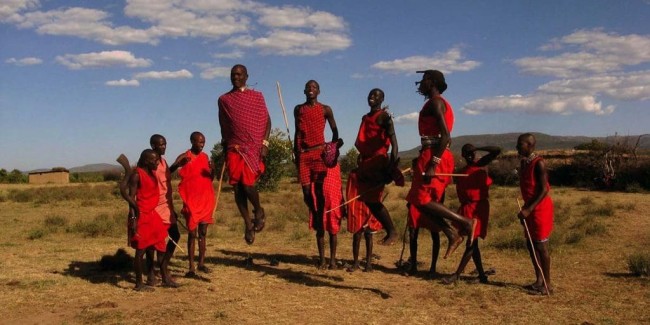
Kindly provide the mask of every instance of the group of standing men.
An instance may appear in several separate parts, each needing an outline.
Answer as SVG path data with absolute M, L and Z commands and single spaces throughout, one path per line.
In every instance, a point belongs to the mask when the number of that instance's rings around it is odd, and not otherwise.
M 318 268 L 338 268 L 336 257 L 337 236 L 342 216 L 347 215 L 349 231 L 353 233 L 353 266 L 347 270 L 354 271 L 360 267 L 358 258 L 361 236 L 366 238 L 366 271 L 372 271 L 372 234 L 383 227 L 387 235 L 378 242 L 383 245 L 393 245 L 399 238 L 387 209 L 382 203 L 384 186 L 394 181 L 398 185 L 404 186 L 403 174 L 399 169 L 398 146 L 392 118 L 383 106 L 384 92 L 380 89 L 372 89 L 367 98 L 370 112 L 363 115 L 355 145 L 359 152 L 358 167 L 349 175 L 346 190 L 349 201 L 343 202 L 340 170 L 336 160 L 342 144 L 332 109 L 318 101 L 321 86 L 314 80 L 309 80 L 304 88 L 305 102 L 294 108 L 295 129 L 293 153 L 304 200 L 310 212 L 310 227 L 315 229 L 319 254 Z M 443 283 L 452 283 L 457 280 L 471 257 L 475 261 L 481 282 L 488 282 L 482 266 L 477 238 L 486 236 L 489 213 L 488 190 L 491 182 L 484 168 L 500 154 L 500 148 L 463 145 L 462 154 L 467 163 L 456 182 L 461 206 L 457 214 L 444 205 L 444 194 L 454 171 L 454 160 L 449 148 L 454 121 L 453 108 L 441 95 L 448 88 L 443 74 L 436 70 L 426 70 L 417 85 L 419 93 L 427 99 L 419 114 L 418 127 L 421 138 L 421 151 L 412 164 L 412 184 L 406 199 L 409 212 L 408 222 L 411 254 L 409 274 L 416 272 L 417 240 L 419 227 L 430 229 L 434 241 L 434 254 L 430 271 L 434 275 L 441 230 L 447 238 L 449 244 L 444 257 L 449 256 L 467 237 L 466 249 L 456 272 L 443 279 Z M 231 70 L 232 89 L 218 98 L 218 102 L 222 141 L 230 184 L 234 187 L 235 202 L 245 224 L 244 238 L 248 244 L 253 244 L 256 233 L 264 229 L 266 217 L 254 184 L 265 169 L 263 161 L 268 152 L 271 121 L 262 93 L 246 87 L 248 72 L 244 65 L 235 65 Z M 523 134 L 518 141 L 517 150 L 523 157 L 520 173 L 522 194 L 524 201 L 519 217 L 530 226 L 529 249 L 538 280 L 527 288 L 545 294 L 551 292 L 549 268 L 548 240 L 552 226 L 553 207 L 548 194 L 549 187 L 543 162 L 534 152 L 535 140 L 533 134 Z M 166 268 L 179 236 L 168 179 L 170 171 L 182 166 L 179 190 L 184 203 L 183 214 L 188 215 L 186 198 L 199 193 L 199 186 L 194 186 L 191 194 L 183 194 L 181 188 L 185 180 L 184 173 L 190 156 L 200 154 L 206 139 L 199 133 L 203 143 L 196 144 L 192 135 L 192 149 L 178 157 L 169 169 L 160 157 L 165 151 L 151 141 L 153 155 L 149 160 L 143 151 L 142 170 L 156 171 L 155 166 L 165 165 L 166 177 L 165 186 L 159 186 L 159 203 L 171 212 L 168 222 L 169 243 L 160 262 L 163 285 L 176 286 Z M 212 211 L 207 203 L 210 217 L 201 222 L 188 223 L 192 240 L 192 226 L 198 226 L 200 260 L 199 270 L 207 270 L 203 262 L 207 224 L 211 223 Z M 203 170 L 190 173 L 204 177 L 206 181 L 200 188 L 206 188 L 215 175 L 208 158 Z M 326 263 L 324 248 L 324 234 L 329 233 L 330 263 Z M 331 127 L 332 142 L 325 142 L 324 134 L 326 123 Z M 136 266 L 142 254 L 138 248 L 136 252 Z M 139 199 L 138 188 L 134 187 L 131 192 Z M 487 151 L 479 160 L 476 151 Z M 214 197 L 211 186 L 205 197 Z M 194 272 L 193 265 L 190 257 L 190 272 Z M 141 188 L 143 173 L 139 170 L 140 180 Z M 162 187 L 168 189 L 163 198 Z M 248 208 L 248 201 L 252 206 L 252 215 Z M 162 249 L 156 245 L 144 246 Z

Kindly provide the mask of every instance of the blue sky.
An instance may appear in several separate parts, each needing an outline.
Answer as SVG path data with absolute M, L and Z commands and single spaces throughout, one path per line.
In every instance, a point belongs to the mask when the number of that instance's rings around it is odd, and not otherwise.
M 369 110 L 365 99 L 371 88 L 382 88 L 394 117 L 401 151 L 418 146 L 416 118 L 424 99 L 415 92 L 416 70 L 437 69 L 445 72 L 449 88 L 444 94 L 454 107 L 457 120 L 452 135 L 533 131 L 559 135 L 632 135 L 650 132 L 650 42 L 650 0 L 500 1 L 332 1 L 132 0 L 121 1 L 3 0 L 0 6 L 0 168 L 27 170 L 60 166 L 69 168 L 94 163 L 113 163 L 119 153 L 125 153 L 133 162 L 147 145 L 150 134 L 161 133 L 168 138 L 168 160 L 190 147 L 189 134 L 197 129 L 207 137 L 206 151 L 220 140 L 216 103 L 218 96 L 230 89 L 229 72 L 233 64 L 242 63 L 248 67 L 250 87 L 264 92 L 274 127 L 286 130 L 276 91 L 276 81 L 280 82 L 293 133 L 292 108 L 305 100 L 302 91 L 307 80 L 316 79 L 321 85 L 320 101 L 332 106 L 346 150 L 353 146 L 361 116 Z

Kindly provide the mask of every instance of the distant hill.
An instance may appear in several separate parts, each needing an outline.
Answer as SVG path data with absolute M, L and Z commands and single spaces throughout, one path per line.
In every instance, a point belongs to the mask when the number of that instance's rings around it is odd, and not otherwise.
M 610 144 L 621 143 L 626 143 L 633 147 L 638 139 L 639 135 L 627 136 L 591 137 L 583 136 L 557 136 L 540 133 L 534 133 L 537 140 L 537 149 L 542 150 L 561 149 L 571 149 L 578 145 L 596 140 Z M 506 151 L 515 150 L 517 138 L 521 133 L 506 133 L 502 134 L 492 134 L 470 135 L 455 137 L 452 138 L 451 151 L 459 155 L 462 146 L 466 143 L 471 143 L 476 146 L 493 145 L 499 146 Z M 408 150 L 400 152 L 400 156 L 405 158 L 418 156 L 419 147 Z M 639 149 L 650 150 L 650 136 L 643 136 L 639 143 Z
M 70 173 L 77 173 L 98 172 L 110 171 L 114 170 L 118 171 L 122 171 L 122 167 L 118 165 L 109 164 L 105 163 L 100 163 L 98 164 L 90 164 L 82 166 L 76 167 L 71 168 L 69 169 Z

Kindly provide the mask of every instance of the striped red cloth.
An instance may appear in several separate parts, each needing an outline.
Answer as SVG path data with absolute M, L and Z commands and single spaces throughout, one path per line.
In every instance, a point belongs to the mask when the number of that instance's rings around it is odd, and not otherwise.
M 260 173 L 260 169 L 262 140 L 264 140 L 266 135 L 266 126 L 269 120 L 269 113 L 263 96 L 261 92 L 249 89 L 240 90 L 234 89 L 220 96 L 218 100 L 219 116 L 219 120 L 223 139 L 227 144 L 230 149 L 236 145 L 239 151 L 245 159 L 249 166 L 255 173 Z
M 337 208 L 329 212 L 324 212 L 323 218 L 323 224 L 324 230 L 332 234 L 336 234 L 339 232 L 341 220 L 345 212 L 345 206 L 340 206 L 344 203 L 343 198 L 341 177 L 339 163 L 335 167 L 328 169 L 323 185 L 323 189 L 325 201 L 324 211 L 328 211 Z M 310 210 L 310 219 L 309 223 L 310 229 L 314 229 L 314 215 Z M 312 185 L 312 194 L 315 203 L 316 199 L 313 190 L 313 182 Z
M 325 143 L 324 132 L 326 122 L 323 107 L 321 103 L 316 103 L 313 107 L 306 104 L 299 106 L 296 118 L 297 123 L 296 141 L 299 149 L 305 149 L 320 145 Z
M 382 225 L 373 215 L 367 205 L 360 200 L 356 199 L 348 204 L 347 229 L 349 233 L 356 233 L 361 230 L 367 228 L 371 230 L 369 231 L 375 232 L 382 229 Z M 356 170 L 354 170 L 349 174 L 346 189 L 346 194 L 347 200 L 351 200 L 361 194 L 359 190 L 358 177 Z M 384 191 L 379 191 L 380 198 L 383 192 Z
M 188 230 L 193 231 L 199 223 L 213 224 L 213 219 L 212 217 L 216 200 L 213 187 L 213 182 L 209 165 L 209 157 L 204 152 L 194 155 L 189 149 L 185 155 L 190 159 L 179 171 L 181 181 L 178 186 L 178 190 L 183 202 L 183 206 L 181 213 L 186 217 Z

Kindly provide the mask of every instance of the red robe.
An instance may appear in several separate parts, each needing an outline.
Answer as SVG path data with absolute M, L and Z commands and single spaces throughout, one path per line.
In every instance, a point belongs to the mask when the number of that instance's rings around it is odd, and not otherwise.
M 550 195 L 548 193 L 533 210 L 531 214 L 526 218 L 527 224 L 533 240 L 540 241 L 548 239 L 553 228 L 554 208 Z M 535 196 L 536 181 L 534 172 L 535 166 L 543 158 L 538 156 L 529 163 L 524 160 L 522 160 L 519 172 L 520 184 L 520 188 L 523 198 L 526 203 L 530 201 Z M 547 179 L 545 182 L 545 186 L 550 192 L 550 186 Z
M 164 224 L 169 225 L 172 223 L 171 217 L 171 212 L 169 207 L 169 203 L 168 190 L 167 186 L 168 182 L 171 178 L 171 174 L 168 168 L 168 165 L 165 159 L 162 156 L 155 172 L 156 178 L 158 182 L 159 192 L 160 192 L 158 206 L 156 207 L 156 211 L 162 219 Z
M 348 203 L 347 228 L 348 232 L 352 233 L 356 233 L 361 230 L 367 228 L 371 230 L 369 231 L 375 232 L 382 229 L 382 225 L 373 215 L 367 205 L 358 199 Z M 353 171 L 349 174 L 346 189 L 346 196 L 348 200 L 350 200 L 356 197 L 360 194 L 359 187 L 357 183 L 357 175 L 356 171 Z
M 137 231 L 131 239 L 131 246 L 136 249 L 145 249 L 152 247 L 161 252 L 166 250 L 167 227 L 163 222 L 156 210 L 159 200 L 159 190 L 156 178 L 143 169 L 139 167 L 135 169 L 140 179 L 140 183 L 136 193 L 136 201 L 139 211 L 139 216 L 137 222 Z
M 413 175 L 411 188 L 406 198 L 408 202 L 414 205 L 424 205 L 431 201 L 439 201 L 442 197 L 446 188 L 451 182 L 451 177 L 447 176 L 434 176 L 430 183 L 425 183 L 421 173 L 425 172 L 433 154 L 433 148 L 422 148 L 418 157 L 414 162 L 412 171 Z M 422 114 L 426 109 L 430 109 L 428 106 L 433 104 L 433 98 L 425 103 L 419 115 L 418 125 L 420 136 L 439 136 L 440 134 L 436 120 L 431 116 L 427 116 Z M 453 173 L 454 167 L 454 159 L 449 149 L 445 149 L 441 157 L 441 163 L 437 164 L 435 168 L 435 173 Z M 446 109 L 444 113 L 444 117 L 449 133 L 451 134 L 454 122 L 454 116 L 452 106 L 442 97 L 435 97 L 440 99 L 444 102 Z
M 179 171 L 181 181 L 178 187 L 180 195 L 183 201 L 183 207 L 181 212 L 185 217 L 187 221 L 187 226 L 190 231 L 194 231 L 199 223 L 212 224 L 214 219 L 212 217 L 216 201 L 214 192 L 212 179 L 210 175 L 209 158 L 203 151 L 195 156 L 189 149 L 185 154 L 190 160 Z
M 245 89 L 242 91 L 238 89 L 234 89 L 220 96 L 218 100 L 219 115 L 219 119 L 223 140 L 229 145 L 226 149 L 230 152 L 234 151 L 234 147 L 237 146 L 236 153 L 243 157 L 242 168 L 245 161 L 245 167 L 250 169 L 254 174 L 261 174 L 263 171 L 261 153 L 262 142 L 266 136 L 266 126 L 269 119 L 269 113 L 262 93 L 251 89 Z M 232 172 L 229 165 L 229 173 Z
M 378 117 L 387 113 L 383 110 L 378 110 L 363 116 L 355 144 L 360 156 L 356 182 L 358 186 L 357 193 L 364 193 L 360 200 L 367 202 L 380 202 L 384 187 L 384 179 L 388 177 L 388 167 L 389 163 L 388 150 L 390 146 L 390 138 L 386 133 L 384 128 L 376 122 Z
M 335 167 L 327 169 L 327 175 L 324 180 L 323 189 L 325 201 L 323 217 L 323 230 L 334 235 L 340 231 L 340 226 L 341 220 L 345 212 L 345 206 L 341 206 L 343 202 L 342 185 L 339 163 Z M 314 215 L 310 212 L 310 216 L 309 225 L 310 229 L 315 229 L 314 224 Z M 312 187 L 313 202 L 316 202 L 316 197 Z M 333 209 L 335 210 L 329 212 L 325 212 Z
M 324 145 L 325 141 L 324 133 L 326 120 L 324 114 L 324 109 L 321 103 L 317 103 L 313 106 L 305 105 L 298 106 L 297 119 L 296 141 L 299 155 L 298 175 L 300 184 L 304 186 L 314 182 L 322 182 L 326 174 L 327 169 L 321 157 L 321 149 L 306 150 L 319 146 Z
M 466 177 L 460 177 L 456 178 L 456 191 L 461 205 L 458 210 L 459 214 L 468 218 L 478 220 L 477 227 L 475 232 L 474 239 L 479 237 L 486 239 L 489 217 L 489 187 L 492 183 L 491 179 L 488 175 L 487 171 L 483 168 L 471 165 L 468 165 L 459 171 L 460 173 L 469 175 Z

